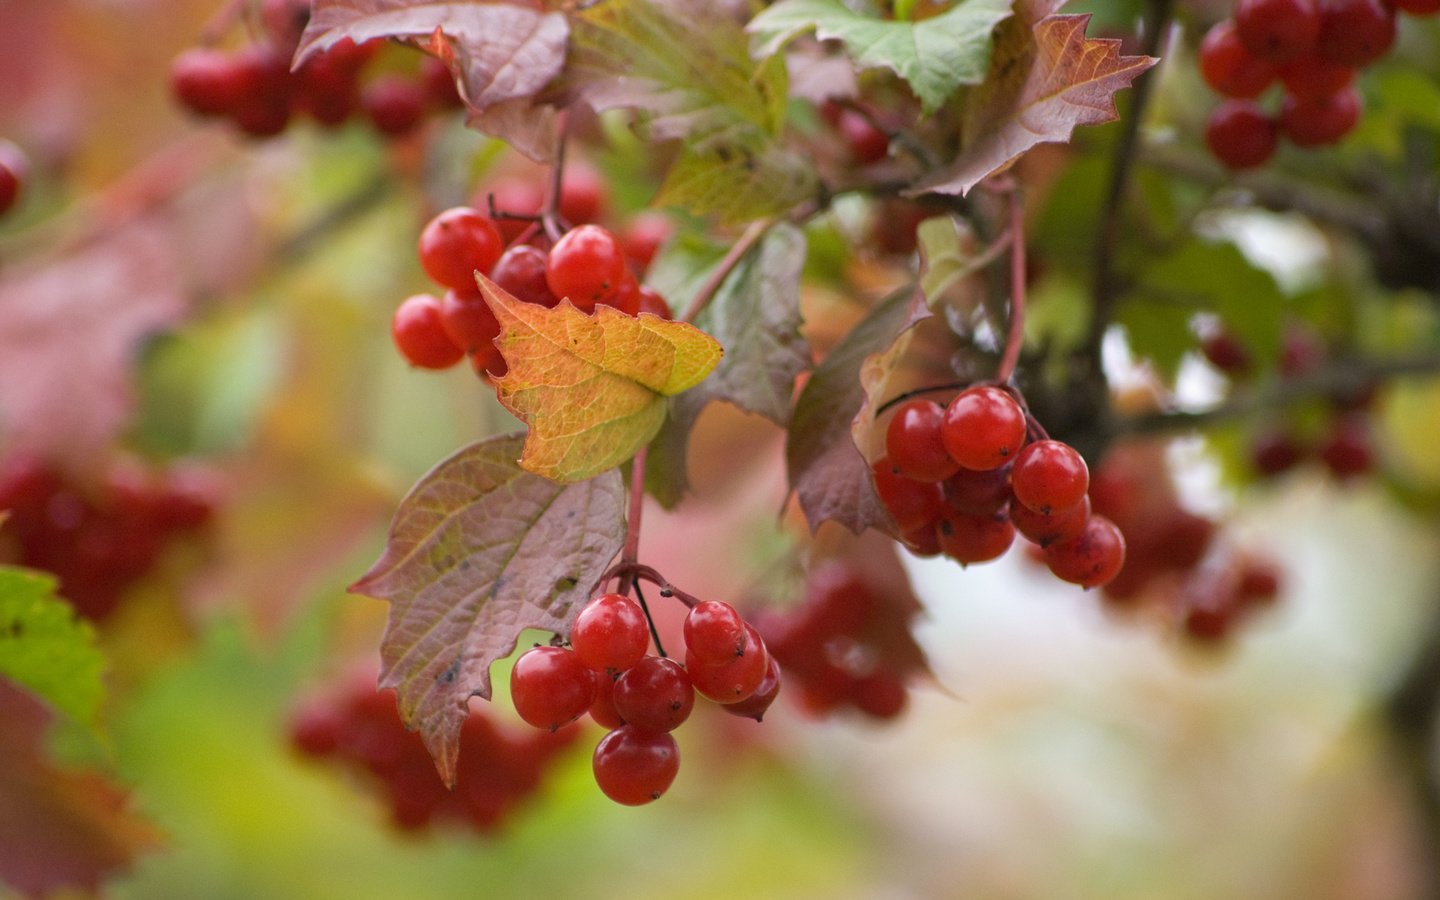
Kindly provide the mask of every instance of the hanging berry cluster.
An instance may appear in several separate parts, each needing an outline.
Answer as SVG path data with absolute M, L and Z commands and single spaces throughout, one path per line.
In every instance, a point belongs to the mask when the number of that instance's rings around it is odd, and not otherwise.
M 387 804 L 391 822 L 402 831 L 419 831 L 441 821 L 468 826 L 485 835 L 493 832 L 536 791 L 552 761 L 574 742 L 574 732 L 514 733 L 493 720 L 482 708 L 472 707 L 462 727 L 455 788 L 447 789 L 419 733 L 406 729 L 398 712 L 394 690 L 376 691 L 373 677 L 351 679 L 333 689 L 301 701 L 292 714 L 289 727 L 292 746 L 307 756 L 331 761 L 374 780 Z
M 998 559 L 1010 548 L 1017 532 L 1043 548 L 1045 560 L 1057 578 L 1089 588 L 1106 584 L 1118 574 L 1125 560 L 1125 540 L 1119 529 L 1105 516 L 1092 513 L 1088 497 L 1089 471 L 1083 459 L 1070 445 L 1043 437 L 1043 432 L 1008 389 L 992 385 L 974 385 L 958 393 L 946 407 L 925 399 L 908 400 L 897 408 L 885 431 L 885 454 L 871 465 L 876 490 L 910 549 L 920 555 L 945 555 L 965 565 Z
M 1380 60 L 1395 44 L 1397 13 L 1428 16 L 1440 11 L 1437 0 L 1239 0 L 1232 16 L 1209 29 L 1199 48 L 1200 71 L 1207 84 L 1226 99 L 1211 113 L 1204 136 L 1211 154 L 1233 170 L 1262 166 L 1275 153 L 1281 137 L 1300 147 L 1309 148 L 1335 144 L 1359 122 L 1363 106 L 1360 92 L 1352 85 L 1357 71 Z M 1277 81 L 1284 87 L 1277 112 L 1267 112 L 1258 99 Z
M 599 787 L 611 800 L 626 805 L 643 805 L 665 794 L 679 771 L 679 751 L 671 732 L 690 717 L 697 693 L 734 715 L 760 720 L 780 690 L 780 671 L 760 635 L 732 606 L 720 601 L 693 601 L 684 623 L 684 665 L 665 655 L 656 640 L 657 655 L 648 653 L 654 631 L 647 609 L 624 594 L 610 593 L 593 598 L 578 614 L 570 635 L 570 646 L 537 646 L 523 653 L 515 663 L 510 681 L 512 701 L 521 718 L 538 728 L 555 731 L 587 714 L 608 730 L 593 752 L 593 773 Z
M 430 113 L 452 112 L 462 105 L 452 74 L 440 61 L 427 57 L 409 74 L 394 69 L 366 78 L 364 70 L 386 43 L 379 39 L 358 44 L 347 38 L 313 55 L 292 72 L 291 61 L 309 16 L 309 4 L 283 0 L 267 0 L 262 9 L 263 37 L 232 51 L 204 45 L 183 51 L 170 66 L 171 89 L 181 104 L 196 115 L 226 119 L 247 136 L 262 138 L 281 135 L 300 114 L 329 129 L 361 116 L 380 134 L 393 138 L 413 133 Z

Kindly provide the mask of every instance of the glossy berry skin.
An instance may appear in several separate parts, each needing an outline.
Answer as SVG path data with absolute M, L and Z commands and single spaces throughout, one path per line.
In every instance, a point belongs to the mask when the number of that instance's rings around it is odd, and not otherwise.
M 768 665 L 768 653 L 763 641 L 752 626 L 746 625 L 746 647 L 742 654 L 725 663 L 718 665 L 707 665 L 694 658 L 687 649 L 686 667 L 696 691 L 709 699 L 719 703 L 738 702 L 751 696 L 759 687 Z
M 679 761 L 678 747 L 669 733 L 651 733 L 627 724 L 607 734 L 597 745 L 592 761 L 592 768 L 595 779 L 602 792 L 613 801 L 628 806 L 644 805 L 657 799 L 667 791 L 678 773 Z
M 1316 45 L 1316 53 L 1326 60 L 1346 66 L 1364 67 L 1380 59 L 1393 47 L 1397 32 L 1394 12 L 1380 0 L 1326 0 L 1321 11 L 1320 30 Z
M 7 213 L 16 203 L 21 193 L 28 174 L 28 164 L 25 156 L 18 146 L 8 140 L 0 140 L 0 215 Z
M 1251 54 L 1259 59 L 1280 62 L 1302 55 L 1314 47 L 1320 32 L 1320 12 L 1314 0 L 1239 0 L 1234 11 L 1237 34 Z
M 207 116 L 227 115 L 241 104 L 246 94 L 257 88 L 229 53 L 213 48 L 195 47 L 182 52 L 171 64 L 170 81 L 172 92 L 182 105 L 195 114 Z
M 601 674 L 596 679 L 597 694 L 588 711 L 592 720 L 606 729 L 613 729 L 618 728 L 626 722 L 614 705 L 613 690 L 616 679 L 607 674 Z
M 941 438 L 941 427 L 944 420 L 944 410 L 934 402 L 917 399 L 902 403 L 886 426 L 886 455 L 899 473 L 909 478 L 922 481 L 941 481 L 955 474 L 960 467 L 949 455 Z
M 777 660 L 772 655 L 768 661 L 765 675 L 755 692 L 744 700 L 726 704 L 722 704 L 721 708 L 731 715 L 762 721 L 765 714 L 778 696 L 782 682 L 781 668 Z
M 499 258 L 489 274 L 492 280 L 518 300 L 550 308 L 557 306 L 561 300 L 550 291 L 546 278 L 547 254 L 542 250 L 529 244 L 517 244 L 508 248 Z
M 1001 467 L 1018 452 L 1026 437 L 1026 420 L 1023 410 L 1010 394 L 993 386 L 975 386 L 967 389 L 956 396 L 946 408 L 941 430 L 942 441 L 949 455 L 962 467 L 974 470 L 991 470 Z
M 1212 154 L 1229 168 L 1237 170 L 1260 166 L 1272 157 L 1278 145 L 1278 133 L 1275 125 L 1254 102 L 1246 100 L 1228 100 L 1216 108 L 1209 117 L 1205 131 L 1205 142 Z
M 547 264 L 546 281 L 554 296 L 566 299 L 583 312 L 591 312 L 597 304 L 609 302 L 617 293 L 627 272 L 623 252 L 617 240 L 608 230 L 596 225 L 581 225 L 562 236 L 551 249 Z
M 502 238 L 494 223 L 481 213 L 471 207 L 454 207 L 438 214 L 426 224 L 418 240 L 418 253 L 421 264 L 428 276 L 441 285 L 463 293 L 474 294 L 477 289 L 475 272 L 489 273 L 501 256 L 503 249 Z
M 1287 93 L 1298 98 L 1308 98 L 1328 96 L 1348 87 L 1354 80 L 1355 70 L 1350 66 L 1334 62 L 1313 53 L 1292 59 L 1280 68 L 1280 77 Z
M 1034 511 L 1020 503 L 1012 504 L 1010 511 L 1011 522 L 1020 534 L 1043 548 L 1053 543 L 1078 537 L 1083 531 L 1091 512 L 1089 498 L 1085 497 L 1075 506 L 1054 514 L 1046 514 Z
M 724 665 L 745 652 L 747 645 L 747 634 L 743 618 L 730 604 L 716 600 L 699 601 L 687 614 L 683 626 L 683 636 L 688 658 L 705 665 Z
M 1006 507 L 1013 496 L 1010 484 L 1012 465 L 1006 465 L 996 469 L 981 471 L 962 468 L 943 482 L 946 509 L 970 515 L 991 515 Z
M 927 526 L 945 509 L 945 498 L 943 486 L 937 482 L 924 482 L 904 477 L 886 457 L 882 457 L 872 465 L 872 475 L 877 496 L 890 514 L 901 532 L 910 532 Z
M 1011 487 L 1016 499 L 1031 510 L 1049 516 L 1076 507 L 1085 499 L 1089 484 L 1088 468 L 1079 453 L 1063 442 L 1052 440 L 1042 440 L 1027 445 L 1016 458 L 1011 476 Z
M 939 519 L 936 529 L 940 549 L 947 556 L 964 565 L 991 561 L 1004 555 L 1014 541 L 1015 530 L 1007 515 L 973 516 L 947 513 Z
M 577 658 L 586 666 L 600 672 L 612 671 L 621 672 L 641 662 L 645 657 L 650 641 L 649 626 L 642 608 L 633 599 L 621 594 L 604 594 L 589 601 L 578 614 L 570 635 L 571 645 Z
M 627 723 L 648 731 L 665 732 L 674 730 L 688 718 L 694 706 L 695 691 L 687 670 L 673 660 L 664 657 L 648 656 L 619 676 L 613 686 L 613 700 L 616 711 Z
M 1329 96 L 1303 99 L 1287 96 L 1282 106 L 1279 121 L 1280 130 L 1291 142 L 1301 147 L 1316 147 L 1336 143 L 1353 129 L 1360 119 L 1362 103 L 1359 93 L 1352 87 Z
M 392 339 L 403 357 L 413 366 L 428 369 L 445 369 L 457 363 L 465 354 L 464 349 L 453 342 L 446 333 L 443 323 L 440 300 L 430 294 L 418 294 L 407 298 L 396 310 L 392 318 L 391 329 Z
M 1274 63 L 1256 58 L 1246 47 L 1237 34 L 1233 20 L 1227 19 L 1218 23 L 1207 32 L 1199 47 L 1198 60 L 1202 77 L 1213 90 L 1227 97 L 1253 99 L 1263 92 L 1276 78 L 1277 71 Z
M 553 731 L 577 718 L 588 711 L 598 694 L 596 675 L 571 651 L 560 647 L 540 646 L 528 650 L 517 659 L 511 674 L 510 687 L 512 699 L 519 717 L 533 726 Z
M 468 353 L 493 350 L 493 342 L 500 332 L 499 322 L 482 296 L 478 293 L 449 290 L 441 300 L 441 319 L 443 329 L 452 342 Z
M 1106 584 L 1120 572 L 1125 560 L 1125 538 L 1116 525 L 1106 517 L 1098 514 L 1089 518 L 1082 533 L 1075 539 L 1053 543 L 1044 549 L 1047 564 L 1054 575 L 1062 580 L 1089 588 Z
M 399 137 L 415 131 L 423 120 L 427 99 L 424 86 L 415 80 L 397 75 L 382 75 L 369 82 L 361 92 L 361 108 L 378 133 L 392 137 Z

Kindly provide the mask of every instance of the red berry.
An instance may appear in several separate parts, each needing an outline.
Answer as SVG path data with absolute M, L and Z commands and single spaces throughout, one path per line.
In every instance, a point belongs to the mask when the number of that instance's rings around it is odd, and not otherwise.
M 924 482 L 904 477 L 885 456 L 872 464 L 872 476 L 878 498 L 890 514 L 901 532 L 910 532 L 926 526 L 934 520 L 945 508 L 944 490 L 939 482 Z
M 18 146 L 7 140 L 0 140 L 0 216 L 11 210 L 18 199 L 28 175 L 28 163 L 25 155 Z
M 730 714 L 746 718 L 752 718 L 759 722 L 778 695 L 781 685 L 781 672 L 780 665 L 773 656 L 769 658 L 765 675 L 753 694 L 744 700 L 723 704 L 721 708 Z
M 444 369 L 458 362 L 464 356 L 465 350 L 450 339 L 444 327 L 440 301 L 431 294 L 419 294 L 407 298 L 396 310 L 392 319 L 391 332 L 396 347 L 409 363 L 417 367 L 431 369 Z
M 331 54 L 323 53 L 308 58 L 297 72 L 296 106 L 324 125 L 337 126 L 347 120 L 359 107 L 359 92 L 354 73 L 348 69 Z
M 439 109 L 456 109 L 465 105 L 458 89 L 455 76 L 446 65 L 437 58 L 427 56 L 421 62 L 420 77 L 425 96 L 431 105 Z
M 854 109 L 844 108 L 838 114 L 837 127 L 855 161 L 861 165 L 869 165 L 885 158 L 889 152 L 890 138 L 885 132 L 875 126 L 869 118 Z
M 232 59 L 232 63 L 237 69 L 236 77 L 244 87 L 243 92 L 229 112 L 233 122 L 244 132 L 253 137 L 271 137 L 283 132 L 288 125 L 298 81 L 289 71 L 289 60 L 267 44 L 255 44 L 242 49 Z
M 501 236 L 493 222 L 475 209 L 468 207 L 455 207 L 437 214 L 423 229 L 418 241 L 418 253 L 422 267 L 433 280 L 446 287 L 465 293 L 475 293 L 477 289 L 475 272 L 489 274 L 501 255 L 503 248 Z
M 1354 78 L 1355 70 L 1350 66 L 1334 62 L 1313 53 L 1292 59 L 1281 67 L 1280 76 L 1288 94 L 1301 98 L 1319 97 L 1333 94 L 1350 85 Z
M 649 625 L 643 610 L 635 601 L 622 594 L 604 594 L 589 601 L 580 611 L 572 628 L 570 639 L 575 655 L 587 666 L 598 671 L 623 671 L 637 664 L 645 657 L 650 641 Z
M 592 762 L 593 771 L 597 784 L 605 795 L 617 803 L 632 806 L 643 805 L 659 798 L 669 788 L 678 772 L 679 754 L 675 740 L 667 733 L 653 733 L 627 725 L 608 733 L 597 745 Z
M 1211 114 L 1206 124 L 1205 139 L 1208 148 L 1214 156 L 1231 169 L 1245 169 L 1262 165 L 1272 157 L 1278 144 L 1276 125 L 1250 100 L 1228 100 L 1217 107 Z
M 941 552 L 964 565 L 991 561 L 1005 554 L 1013 542 L 1015 530 L 1007 515 L 972 516 L 956 513 L 945 513 L 935 526 Z
M 747 636 L 745 620 L 730 604 L 716 600 L 705 600 L 697 603 L 686 615 L 683 626 L 683 635 L 688 657 L 704 665 L 722 665 L 730 662 L 745 652 Z
M 687 670 L 671 659 L 649 655 L 623 673 L 614 684 L 613 699 L 616 711 L 629 724 L 649 731 L 666 732 L 674 730 L 688 718 L 694 706 L 695 691 Z
M 1280 131 L 1292 142 L 1301 147 L 1316 147 L 1335 143 L 1352 130 L 1360 119 L 1362 103 L 1359 93 L 1352 87 L 1328 96 L 1301 98 L 1287 96 L 1283 102 L 1279 120 Z
M 253 92 L 257 86 L 250 78 L 251 73 L 237 63 L 232 55 L 224 51 L 206 47 L 196 47 L 185 50 L 171 63 L 170 74 L 171 89 L 180 103 L 196 114 L 210 116 L 227 115 L 240 106 L 247 94 Z
M 701 662 L 690 653 L 687 645 L 686 668 L 696 690 L 704 696 L 719 703 L 739 702 L 754 694 L 764 677 L 768 664 L 768 652 L 762 639 L 752 626 L 746 625 L 746 644 L 741 654 L 722 664 L 708 665 Z
M 1233 333 L 1221 328 L 1214 331 L 1203 338 L 1200 347 L 1202 354 L 1216 369 L 1225 374 L 1234 376 L 1248 373 L 1253 363 L 1248 350 Z
M 949 455 L 963 468 L 978 470 L 991 470 L 1002 466 L 1017 453 L 1027 437 L 1025 413 L 1011 395 L 995 386 L 975 386 L 967 389 L 955 397 L 946 409 L 941 429 L 942 440 Z
M 361 107 L 377 131 L 383 135 L 395 137 L 406 135 L 415 130 L 423 119 L 426 102 L 425 88 L 413 79 L 395 75 L 382 75 L 369 82 L 361 93 Z
M 640 289 L 640 301 L 638 314 L 647 313 L 668 320 L 673 317 L 670 307 L 664 297 L 657 291 L 642 285 Z
M 1415 16 L 1430 16 L 1440 11 L 1440 0 L 1393 0 L 1391 5 L 1397 10 Z
M 1053 574 L 1065 581 L 1081 585 L 1088 588 L 1102 585 L 1110 581 L 1120 572 L 1125 560 L 1125 540 L 1119 529 L 1107 518 L 1099 514 L 1090 516 L 1082 533 L 1074 539 L 1052 543 L 1044 551 L 1046 561 Z
M 547 254 L 536 246 L 525 244 L 516 244 L 507 249 L 495 264 L 490 274 L 491 279 L 518 300 L 550 308 L 555 307 L 561 301 L 550 290 L 546 281 Z
M 627 271 L 624 255 L 617 240 L 608 230 L 596 225 L 581 225 L 562 236 L 551 249 L 547 264 L 546 280 L 554 296 L 566 299 L 583 312 L 591 312 L 597 304 L 609 302 L 619 290 Z
M 1090 499 L 1086 497 L 1074 507 L 1049 515 L 1034 511 L 1020 503 L 1012 504 L 1009 512 L 1011 521 L 1019 533 L 1043 548 L 1054 542 L 1073 539 L 1081 534 L 1090 515 Z
M 1277 73 L 1274 63 L 1256 58 L 1245 46 L 1236 32 L 1233 20 L 1227 19 L 1218 23 L 1207 32 L 1199 47 L 1198 56 L 1202 77 L 1211 88 L 1226 97 L 1250 99 L 1259 96 L 1274 80 Z
M 941 438 L 941 429 L 945 413 L 939 405 L 931 401 L 915 399 L 905 402 L 897 409 L 888 424 L 886 432 L 886 454 L 895 468 L 904 476 L 921 481 L 941 481 L 955 474 L 960 467 L 949 455 Z
M 1011 475 L 1011 487 L 1016 499 L 1033 511 L 1048 515 L 1072 509 L 1085 499 L 1089 484 L 1088 468 L 1079 453 L 1063 442 L 1052 440 L 1042 440 L 1027 445 L 1016 458 Z
M 597 691 L 596 698 L 589 708 L 589 715 L 596 723 L 607 729 L 615 729 L 626 723 L 615 707 L 613 693 L 615 679 L 607 674 L 603 674 L 596 678 Z
M 1347 66 L 1362 67 L 1375 62 L 1388 53 L 1395 41 L 1397 32 L 1394 11 L 1380 0 L 1325 0 L 1320 15 L 1320 28 L 1316 49 L 1318 55 L 1332 62 Z
M 441 322 L 446 334 L 455 345 L 470 353 L 478 352 L 493 346 L 493 342 L 500 332 L 499 322 L 482 296 L 478 293 L 448 290 L 441 301 Z
M 1259 475 L 1266 476 L 1275 476 L 1289 470 L 1303 460 L 1306 452 L 1299 440 L 1293 433 L 1283 430 L 1275 430 L 1257 436 L 1251 447 L 1250 454 L 1251 462 Z
M 568 223 L 575 225 L 595 222 L 602 218 L 605 205 L 605 185 L 600 173 L 592 166 L 582 161 L 573 159 L 568 161 L 562 178 L 561 191 L 557 206 L 560 216 Z
M 981 471 L 961 468 L 943 482 L 945 504 L 949 509 L 969 515 L 989 515 L 998 512 L 1008 504 L 1012 496 L 1010 481 L 1012 466 L 1008 464 L 995 469 Z
M 571 651 L 560 647 L 540 646 L 528 650 L 517 659 L 511 674 L 510 687 L 512 700 L 520 717 L 529 724 L 552 731 L 576 719 L 589 710 L 597 695 L 596 675 Z
M 1301 55 L 1314 47 L 1320 32 L 1320 13 L 1313 0 L 1239 0 L 1233 12 L 1237 34 L 1250 52 L 1259 59 L 1280 62 Z
M 882 668 L 858 680 L 852 686 L 849 701 L 858 709 L 873 718 L 884 720 L 894 719 L 903 712 L 908 702 L 908 693 L 903 678 L 896 672 Z
M 622 235 L 622 243 L 627 257 L 634 266 L 637 272 L 643 273 L 649 266 L 660 248 L 670 237 L 675 229 L 670 217 L 658 212 L 642 212 L 629 222 Z
M 1367 417 L 1363 412 L 1341 417 L 1334 422 L 1330 433 L 1318 448 L 1317 453 L 1333 476 L 1342 480 L 1367 473 L 1374 468 L 1374 450 Z

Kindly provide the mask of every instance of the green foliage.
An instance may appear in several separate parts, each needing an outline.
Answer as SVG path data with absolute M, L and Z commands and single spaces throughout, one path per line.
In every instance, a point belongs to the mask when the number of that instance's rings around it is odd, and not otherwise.
M 93 626 L 77 617 L 73 609 L 55 593 L 56 579 L 48 574 L 15 567 L 0 566 L 0 674 L 34 693 L 51 706 L 98 734 L 100 710 L 106 694 L 103 679 L 106 661 L 97 644 Z

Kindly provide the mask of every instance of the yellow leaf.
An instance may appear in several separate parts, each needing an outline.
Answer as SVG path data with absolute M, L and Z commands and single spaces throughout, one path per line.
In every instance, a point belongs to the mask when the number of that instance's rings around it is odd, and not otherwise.
M 588 316 L 566 301 L 553 309 L 519 301 L 482 275 L 477 277 L 482 292 L 502 328 L 496 344 L 508 365 L 507 373 L 495 383 L 501 403 L 530 427 L 519 464 L 529 472 L 564 483 L 583 480 L 625 462 L 653 438 L 668 412 L 665 398 L 697 385 L 714 369 L 724 351 L 713 338 L 689 324 L 669 321 L 646 313 L 634 318 L 606 305 Z

